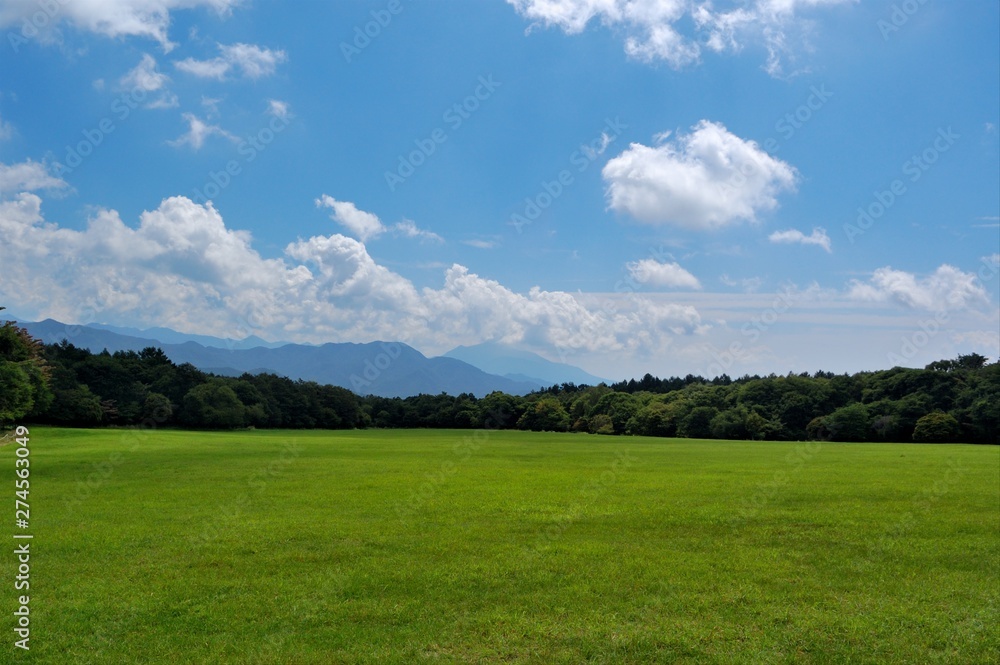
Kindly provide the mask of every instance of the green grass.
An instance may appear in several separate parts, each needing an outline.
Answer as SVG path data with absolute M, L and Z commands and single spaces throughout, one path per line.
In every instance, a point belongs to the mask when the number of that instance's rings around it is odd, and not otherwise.
M 725 442 L 498 432 L 415 431 L 206 433 L 161 431 L 137 439 L 125 431 L 31 430 L 31 653 L 12 648 L 15 556 L 0 553 L 5 628 L 0 662 L 54 663 L 994 663 L 1000 653 L 1000 448 L 956 445 L 876 445 Z M 15 445 L 0 448 L 0 485 L 13 495 Z M 14 497 L 8 495 L 10 534 L 14 534 Z

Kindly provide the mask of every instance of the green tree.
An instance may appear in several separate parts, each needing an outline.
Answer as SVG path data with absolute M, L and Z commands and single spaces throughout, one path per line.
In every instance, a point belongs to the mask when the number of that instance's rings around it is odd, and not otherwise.
M 921 417 L 917 422 L 913 434 L 914 442 L 937 443 L 953 442 L 957 440 L 960 431 L 958 423 L 952 416 L 941 411 L 937 411 Z
M 588 427 L 591 433 L 603 435 L 613 435 L 615 434 L 613 421 L 609 415 L 601 413 L 589 419 Z
M 16 363 L 5 361 L 0 361 L 0 424 L 8 424 L 20 419 L 30 411 L 34 405 L 32 385 L 28 374 Z
M 824 419 L 824 423 L 829 432 L 828 438 L 835 441 L 856 442 L 868 440 L 870 432 L 870 422 L 867 408 L 862 403 L 854 403 L 836 410 Z
M 712 421 L 719 412 L 715 407 L 699 406 L 692 409 L 681 421 L 677 430 L 677 435 L 681 437 L 692 438 L 711 438 L 712 435 L 711 426 Z
M 498 391 L 494 391 L 483 398 L 479 403 L 480 418 L 485 429 L 507 429 L 515 427 L 521 417 L 525 412 L 526 405 L 523 398 Z
M 637 413 L 630 419 L 627 428 L 627 433 L 639 435 L 663 437 L 673 436 L 676 432 L 675 414 L 669 405 L 659 400 L 650 402 L 639 409 Z
M 612 392 L 601 397 L 588 415 L 592 421 L 595 415 L 603 414 L 610 417 L 616 434 L 625 433 L 629 420 L 638 412 L 640 405 L 638 401 L 633 395 L 626 393 L 618 393 Z
M 77 385 L 73 387 L 54 389 L 54 399 L 48 414 L 48 420 L 60 425 L 83 426 L 93 426 L 101 423 L 103 416 L 103 411 L 100 399 L 90 391 L 86 385 Z
M 559 401 L 552 397 L 544 397 L 529 406 L 517 423 L 519 428 L 535 431 L 567 431 L 569 427 L 569 415 Z
M 164 395 L 159 393 L 151 392 L 146 397 L 143 403 L 140 417 L 143 422 L 151 421 L 157 425 L 162 425 L 168 422 L 173 416 L 173 406 L 168 398 Z
M 12 322 L 8 321 L 0 325 L 0 425 L 9 424 L 28 415 L 37 415 L 45 412 L 51 403 L 53 396 L 49 387 L 49 368 L 44 359 L 42 343 L 30 336 L 26 330 L 17 326 Z
M 717 414 L 710 422 L 709 427 L 712 437 L 718 439 L 741 440 L 749 438 L 746 425 L 747 410 L 741 406 L 736 408 L 728 409 Z
M 246 421 L 246 409 L 233 390 L 220 379 L 215 379 L 191 389 L 184 398 L 184 418 L 189 425 L 211 429 L 231 429 L 244 426 Z

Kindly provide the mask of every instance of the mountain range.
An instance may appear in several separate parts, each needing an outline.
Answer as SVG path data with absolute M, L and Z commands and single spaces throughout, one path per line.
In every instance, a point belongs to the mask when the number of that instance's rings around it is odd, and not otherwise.
M 204 371 L 222 375 L 237 376 L 246 372 L 255 373 L 269 372 L 293 378 L 341 386 L 363 395 L 368 394 L 389 397 L 444 393 L 451 394 L 471 393 L 480 397 L 497 390 L 512 394 L 523 394 L 555 384 L 567 382 L 595 384 L 602 381 L 573 366 L 551 362 L 535 354 L 493 343 L 457 348 L 440 357 L 428 357 L 402 342 L 332 343 L 317 345 L 268 342 L 259 338 L 232 340 L 180 333 L 166 328 L 143 330 L 102 325 L 69 325 L 50 319 L 39 322 L 21 322 L 17 323 L 45 343 L 58 343 L 65 339 L 76 346 L 95 352 L 137 351 L 150 346 L 158 346 L 175 364 L 189 363 Z

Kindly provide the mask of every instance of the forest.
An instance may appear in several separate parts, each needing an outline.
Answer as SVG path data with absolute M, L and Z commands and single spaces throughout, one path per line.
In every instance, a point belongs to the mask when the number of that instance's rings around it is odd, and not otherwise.
M 638 380 L 594 386 L 563 384 L 522 396 L 495 392 L 484 397 L 442 394 L 395 398 L 357 395 L 346 389 L 264 373 L 225 377 L 203 372 L 189 364 L 176 365 L 159 349 L 151 346 L 139 352 L 93 353 L 66 342 L 44 345 L 10 321 L 0 326 L 0 426 L 22 421 L 72 427 L 116 427 L 218 429 L 263 428 L 312 429 L 387 428 L 473 428 L 584 432 L 596 434 L 748 440 L 824 440 L 854 442 L 953 442 L 997 444 L 1000 419 L 1000 364 L 975 353 L 934 362 L 921 369 L 903 368 L 838 375 L 827 372 L 707 379 L 693 375 L 661 379 L 648 374 Z

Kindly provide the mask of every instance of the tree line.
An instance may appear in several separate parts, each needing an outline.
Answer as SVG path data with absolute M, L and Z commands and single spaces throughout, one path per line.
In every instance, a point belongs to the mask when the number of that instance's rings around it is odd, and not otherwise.
M 264 373 L 227 377 L 204 372 L 189 364 L 176 365 L 159 348 L 96 354 L 68 343 L 43 344 L 9 321 L 0 327 L 0 425 L 25 419 L 42 424 L 85 427 L 102 426 L 182 427 L 216 429 L 261 428 L 478 428 L 724 439 L 998 443 L 1000 416 L 1000 364 L 975 353 L 935 362 L 922 369 L 903 368 L 838 375 L 827 372 L 707 379 L 696 376 L 658 378 L 648 374 L 640 379 L 594 386 L 563 384 L 522 396 L 495 392 L 480 399 L 471 394 L 420 395 L 404 398 L 361 396 L 343 388 Z

